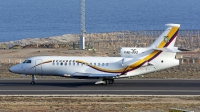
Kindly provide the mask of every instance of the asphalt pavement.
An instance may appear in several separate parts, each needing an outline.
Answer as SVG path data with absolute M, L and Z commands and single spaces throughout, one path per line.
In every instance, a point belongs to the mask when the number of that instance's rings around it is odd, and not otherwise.
M 104 85 L 95 85 L 96 80 L 69 79 L 57 80 L 52 80 L 42 79 L 37 80 L 35 85 L 30 84 L 31 80 L 21 80 L 17 79 L 7 80 L 1 79 L 0 82 L 0 95 L 200 95 L 200 80 L 153 80 L 145 79 L 147 80 L 117 79 L 115 80 L 114 84 Z

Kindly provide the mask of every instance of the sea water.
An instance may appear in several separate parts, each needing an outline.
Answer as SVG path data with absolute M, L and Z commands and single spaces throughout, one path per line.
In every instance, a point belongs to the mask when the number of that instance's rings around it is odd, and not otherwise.
M 181 30 L 200 30 L 200 0 L 85 0 L 85 8 L 86 32 L 89 33 L 114 32 L 119 31 L 127 31 L 150 30 L 163 30 L 167 27 L 163 26 L 167 23 L 176 23 L 181 24 Z M 80 34 L 80 0 L 0 0 L 0 42 L 12 41 L 13 40 L 18 40 L 26 38 L 40 38 L 60 35 L 67 34 Z

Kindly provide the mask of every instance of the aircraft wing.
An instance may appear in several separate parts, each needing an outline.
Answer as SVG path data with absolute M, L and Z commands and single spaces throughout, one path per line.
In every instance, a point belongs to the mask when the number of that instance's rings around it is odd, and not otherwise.
M 106 78 L 104 77 L 109 78 L 114 78 L 118 75 L 116 74 L 98 74 L 84 73 L 80 73 L 76 72 L 76 73 L 70 75 L 70 77 L 78 77 L 76 78 L 81 77 L 79 78 L 83 77 L 88 78 L 86 77 L 91 78 Z

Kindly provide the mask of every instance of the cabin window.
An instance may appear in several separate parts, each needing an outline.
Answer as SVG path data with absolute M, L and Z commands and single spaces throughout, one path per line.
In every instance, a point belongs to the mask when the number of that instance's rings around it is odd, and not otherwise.
M 100 63 L 98 63 L 98 66 L 100 66 Z
M 161 60 L 161 63 L 163 63 L 163 60 Z
M 63 64 L 61 61 L 60 65 L 62 66 Z
M 92 66 L 92 63 L 89 64 Z
M 55 62 L 55 60 L 52 61 Z
M 79 63 L 77 63 L 77 66 L 79 66 Z
M 102 66 L 104 66 L 104 63 L 102 63 Z
M 69 62 L 69 66 L 71 66 L 71 62 Z
M 62 61 L 65 62 L 65 60 Z
M 96 66 L 96 63 L 94 63 L 94 66 Z
M 67 62 L 65 62 L 65 67 L 67 64 Z
M 110 64 L 106 63 L 106 67 L 107 66 Z
M 75 63 L 73 63 L 73 66 L 75 66 Z

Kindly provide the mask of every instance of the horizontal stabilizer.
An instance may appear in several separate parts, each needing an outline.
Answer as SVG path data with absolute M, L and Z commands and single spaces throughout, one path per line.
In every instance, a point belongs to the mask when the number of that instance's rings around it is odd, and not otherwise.
M 171 53 L 181 52 L 177 47 L 173 47 L 169 48 L 163 47 L 165 48 L 154 48 L 154 50 L 157 50 L 167 52 L 173 52 Z
M 178 48 L 178 50 L 183 51 L 191 51 L 191 49 L 186 49 Z
M 167 24 L 164 26 L 171 27 L 178 27 L 179 29 L 180 25 L 181 24 Z

